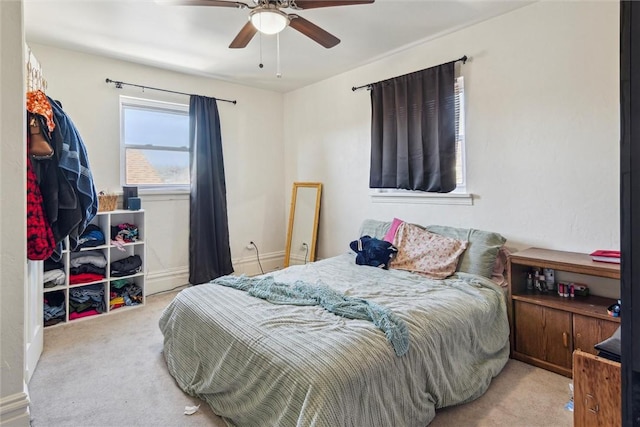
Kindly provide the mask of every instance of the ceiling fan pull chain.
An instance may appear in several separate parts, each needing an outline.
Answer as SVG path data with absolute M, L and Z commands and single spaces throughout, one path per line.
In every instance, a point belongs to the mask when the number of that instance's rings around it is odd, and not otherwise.
M 262 33 L 259 33 L 259 47 L 260 57 L 259 68 L 261 68 L 261 70 L 264 66 L 263 62 L 262 49 Z
M 281 78 L 282 77 L 280 65 L 280 39 L 279 34 L 280 33 L 276 34 L 277 46 L 277 65 L 276 76 L 277 78 Z

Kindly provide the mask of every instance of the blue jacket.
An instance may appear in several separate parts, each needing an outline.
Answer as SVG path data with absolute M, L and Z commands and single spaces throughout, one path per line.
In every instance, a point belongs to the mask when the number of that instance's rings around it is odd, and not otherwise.
M 356 264 L 361 265 L 366 265 L 388 269 L 391 261 L 398 251 L 390 242 L 373 238 L 369 236 L 362 236 L 361 238 L 350 243 L 350 248 L 357 254 L 356 259 Z
M 83 232 L 90 221 L 94 218 L 98 208 L 98 199 L 93 180 L 85 145 L 75 125 L 56 101 L 48 97 L 54 114 L 54 120 L 62 138 L 62 149 L 59 153 L 58 167 L 62 170 L 67 180 L 75 190 L 82 215 L 82 219 L 79 225 L 69 233 L 71 250 L 76 247 L 78 238 Z

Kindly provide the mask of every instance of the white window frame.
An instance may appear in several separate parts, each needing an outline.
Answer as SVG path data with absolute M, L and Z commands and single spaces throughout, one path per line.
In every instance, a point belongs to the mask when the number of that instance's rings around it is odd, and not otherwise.
M 120 111 L 120 180 L 121 186 L 132 185 L 136 184 L 126 184 L 126 148 L 135 148 L 148 149 L 154 145 L 146 144 L 141 146 L 129 145 L 125 144 L 124 129 L 124 112 L 125 106 L 154 110 L 167 111 L 189 115 L 189 105 L 185 104 L 154 100 L 142 98 L 120 95 L 119 99 Z M 190 184 L 137 184 L 138 190 L 143 193 L 182 194 L 190 192 Z M 185 152 L 185 150 L 179 149 L 173 149 L 164 147 L 160 150 Z
M 456 189 L 452 191 L 452 193 L 463 194 L 467 194 L 466 152 L 465 138 L 466 132 L 466 117 L 465 108 L 466 104 L 465 99 L 464 80 L 463 76 L 457 77 L 455 82 L 457 95 L 456 98 L 456 102 L 459 113 L 457 117 L 458 121 L 456 125 L 457 130 L 456 133 L 456 138 L 460 143 L 461 165 L 462 178 L 460 184 L 457 184 Z
M 460 94 L 457 98 L 457 106 L 459 111 L 456 129 L 457 139 L 460 143 L 461 163 L 462 180 L 453 191 L 446 193 L 433 193 L 421 191 L 400 189 L 370 189 L 370 195 L 374 203 L 414 203 L 437 204 L 462 205 L 473 205 L 473 197 L 467 191 L 466 155 L 465 138 L 465 100 L 464 81 L 463 76 L 458 76 L 455 81 L 456 87 L 456 91 Z

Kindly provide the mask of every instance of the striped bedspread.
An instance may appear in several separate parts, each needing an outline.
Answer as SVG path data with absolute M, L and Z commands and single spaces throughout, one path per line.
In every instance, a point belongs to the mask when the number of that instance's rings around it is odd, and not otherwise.
M 159 324 L 164 336 L 164 356 L 169 370 L 185 393 L 204 399 L 231 426 L 411 426 L 424 427 L 434 418 L 436 409 L 473 400 L 485 392 L 492 378 L 500 372 L 508 358 L 508 324 L 502 289 L 483 277 L 460 273 L 446 280 L 432 280 L 400 270 L 386 270 L 356 265 L 352 253 L 332 258 L 271 273 L 278 282 L 291 283 L 298 281 L 324 284 L 345 295 L 374 302 L 392 311 L 407 324 L 409 331 L 409 350 L 402 356 L 397 356 L 384 333 L 370 321 L 340 317 L 318 306 L 272 304 L 234 288 L 212 284 L 189 288 L 179 293 L 163 312 Z

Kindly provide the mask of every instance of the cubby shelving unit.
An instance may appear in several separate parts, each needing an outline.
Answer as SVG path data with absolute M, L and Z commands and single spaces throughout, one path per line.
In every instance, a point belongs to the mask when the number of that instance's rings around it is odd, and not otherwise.
M 63 294 L 64 298 L 64 317 L 62 321 L 47 327 L 45 322 L 45 329 L 82 320 L 111 314 L 143 306 L 146 301 L 146 288 L 145 284 L 146 270 L 145 225 L 145 214 L 144 210 L 131 211 L 127 210 L 115 210 L 111 211 L 98 212 L 91 222 L 99 227 L 105 236 L 105 244 L 99 246 L 83 248 L 75 252 L 100 252 L 106 257 L 105 277 L 100 280 L 78 284 L 70 284 L 71 253 L 68 249 L 64 250 L 60 262 L 63 266 L 65 275 L 65 283 L 52 287 L 43 287 L 43 297 L 45 301 L 47 297 L 57 293 L 58 300 Z M 103 285 L 105 311 L 99 314 L 70 320 L 70 308 L 69 299 L 70 293 L 73 289 L 86 287 L 92 285 Z M 139 287 L 142 291 L 142 302 L 136 305 L 125 305 L 115 308 L 110 307 L 111 293 L 115 280 L 126 279 Z M 139 255 L 142 262 L 140 272 L 122 277 L 112 277 L 111 272 L 111 264 L 116 261 L 124 259 L 133 255 Z M 138 230 L 138 236 L 136 241 L 117 244 L 110 239 L 112 226 L 116 226 L 125 223 L 134 224 Z M 64 248 L 69 248 L 69 243 L 66 239 Z

